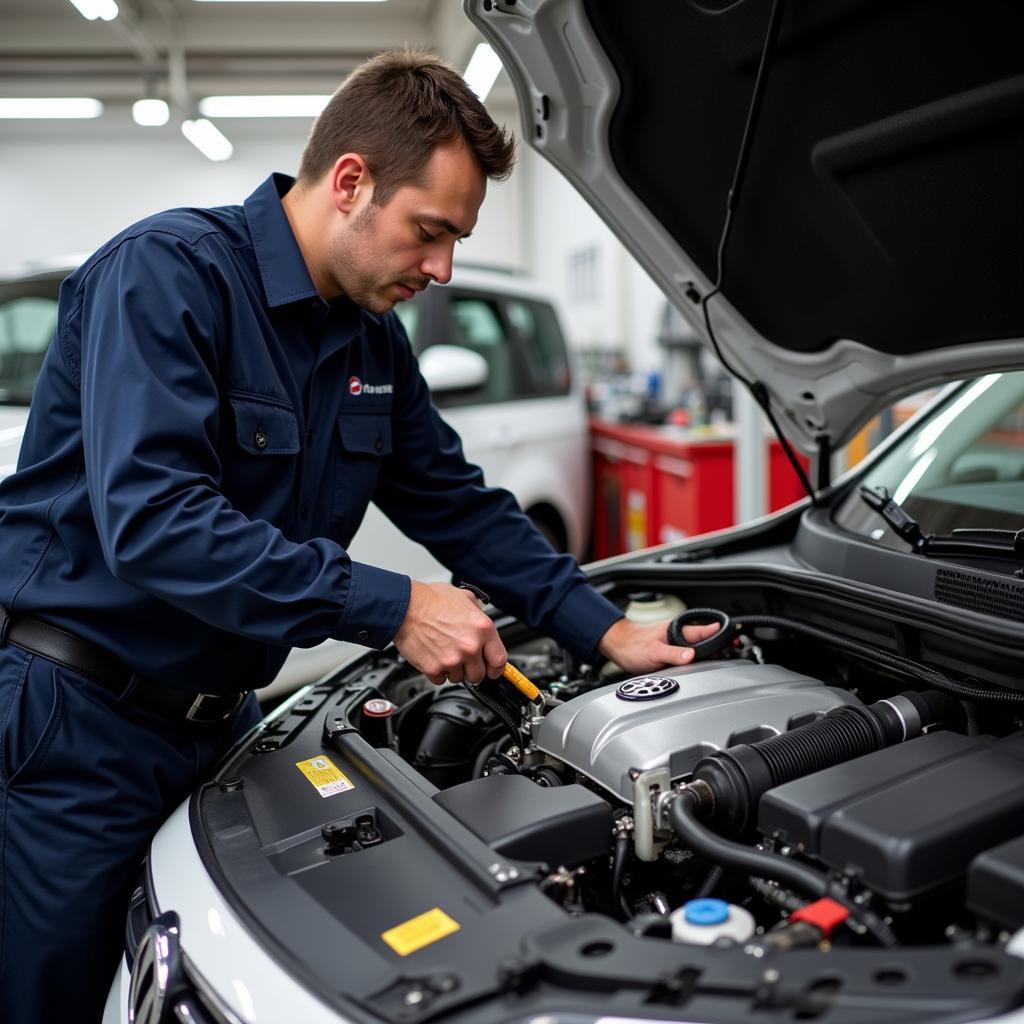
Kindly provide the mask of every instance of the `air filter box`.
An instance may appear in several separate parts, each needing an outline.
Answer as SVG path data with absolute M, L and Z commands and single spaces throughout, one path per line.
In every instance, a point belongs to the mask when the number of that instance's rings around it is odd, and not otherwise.
M 543 862 L 551 866 L 572 866 L 611 851 L 611 808 L 606 800 L 577 784 L 547 788 L 539 786 L 526 777 L 514 775 L 494 775 L 458 785 L 438 793 L 432 798 L 496 851 L 510 858 Z
M 968 874 L 967 904 L 970 908 L 984 918 L 1010 929 L 1024 928 L 1024 834 L 1009 842 L 981 854 L 971 863 Z M 1024 821 L 1020 825 L 1020 830 L 1024 833 Z
M 849 870 L 859 875 L 865 884 L 895 903 L 905 902 L 962 876 L 973 857 L 1019 834 L 1024 816 L 1024 737 L 1018 734 L 1003 740 L 939 732 L 891 747 L 777 787 L 763 796 L 759 809 L 759 829 L 763 834 L 777 836 L 837 870 Z

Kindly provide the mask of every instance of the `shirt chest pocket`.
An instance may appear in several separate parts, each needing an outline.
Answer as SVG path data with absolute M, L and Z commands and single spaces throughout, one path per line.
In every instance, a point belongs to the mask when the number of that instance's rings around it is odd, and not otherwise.
M 347 545 L 356 531 L 373 496 L 379 476 L 383 458 L 393 453 L 391 416 L 387 411 L 357 412 L 346 410 L 339 415 L 338 422 L 339 453 L 334 492 L 334 531 L 340 543 Z
M 225 430 L 225 456 L 223 466 L 223 491 L 234 506 L 251 517 L 263 518 L 280 525 L 288 507 L 294 484 L 300 449 L 298 421 L 292 408 L 270 401 L 231 395 L 229 399 L 233 430 Z

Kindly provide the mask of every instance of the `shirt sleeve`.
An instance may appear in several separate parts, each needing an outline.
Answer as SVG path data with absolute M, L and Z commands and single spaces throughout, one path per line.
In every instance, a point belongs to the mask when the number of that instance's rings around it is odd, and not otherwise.
M 556 553 L 506 490 L 486 487 L 480 468 L 466 461 L 458 435 L 443 421 L 431 402 L 430 393 L 398 318 L 390 315 L 385 322 L 393 333 L 396 367 L 393 453 L 386 462 L 373 500 L 402 531 L 423 545 L 458 577 L 484 589 L 499 608 L 552 635 L 582 661 L 593 657 L 600 639 L 609 626 L 623 616 L 622 611 L 591 587 L 572 555 Z
M 80 292 L 82 422 L 85 469 L 91 506 L 105 562 L 115 576 L 226 631 L 269 643 L 308 647 L 330 637 L 384 647 L 403 620 L 409 599 L 409 577 L 353 562 L 342 547 L 326 537 L 295 543 L 269 522 L 246 518 L 220 492 L 221 464 L 217 449 L 221 401 L 219 385 L 230 297 L 213 251 L 171 233 L 151 230 L 127 240 L 90 272 Z

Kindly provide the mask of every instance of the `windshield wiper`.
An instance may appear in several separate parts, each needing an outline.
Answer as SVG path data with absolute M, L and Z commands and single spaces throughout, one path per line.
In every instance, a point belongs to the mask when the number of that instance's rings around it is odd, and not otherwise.
M 928 557 L 957 555 L 1008 556 L 1024 559 L 1024 529 L 1018 531 L 993 528 L 958 528 L 949 534 L 924 534 L 918 522 L 895 501 L 884 486 L 860 486 L 859 492 L 862 499 L 881 516 L 899 537 L 909 544 L 914 552 Z

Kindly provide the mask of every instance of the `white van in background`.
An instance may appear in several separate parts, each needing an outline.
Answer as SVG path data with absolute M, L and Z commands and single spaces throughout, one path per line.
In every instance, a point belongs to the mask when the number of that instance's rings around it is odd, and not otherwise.
M 556 548 L 582 556 L 588 534 L 590 477 L 586 414 L 583 397 L 552 302 L 533 281 L 515 274 L 483 269 L 457 268 L 449 286 L 431 286 L 410 302 L 397 307 L 440 412 L 461 436 L 467 458 L 483 468 L 487 483 L 512 491 L 525 511 Z M 56 324 L 59 284 L 76 264 L 65 260 L 0 281 L 0 479 L 14 471 L 34 383 Z M 404 536 L 372 505 L 349 550 L 355 559 L 427 580 L 445 579 L 449 574 L 424 548 Z M 274 699 L 316 679 L 363 648 L 329 640 L 313 649 L 294 649 L 273 684 L 259 692 L 262 700 Z

